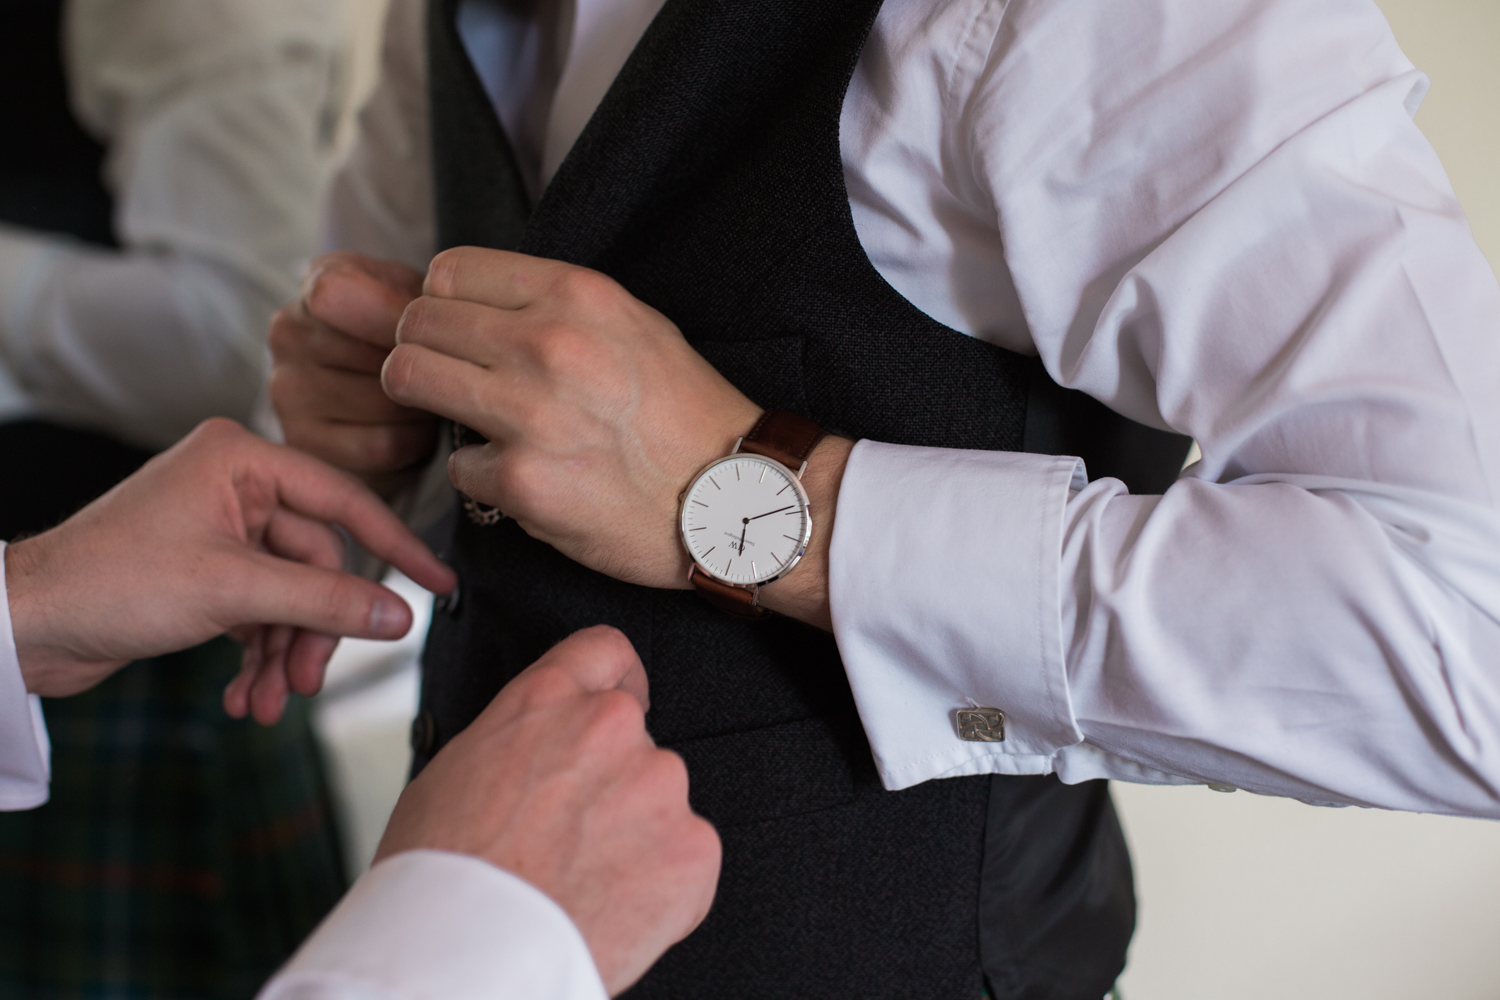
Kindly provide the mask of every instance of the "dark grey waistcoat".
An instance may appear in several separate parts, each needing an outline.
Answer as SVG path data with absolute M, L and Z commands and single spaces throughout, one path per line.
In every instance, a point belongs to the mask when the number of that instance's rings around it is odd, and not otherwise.
M 714 611 L 689 592 L 661 592 L 617 582 L 573 563 L 507 521 L 485 528 L 460 515 L 447 552 L 463 583 L 457 610 L 436 615 L 424 660 L 423 711 L 414 730 L 418 764 L 472 720 L 505 682 L 572 630 L 603 622 L 620 627 L 635 643 L 652 679 L 651 733 L 687 760 L 695 808 L 718 826 L 726 851 L 719 894 L 709 919 L 628 994 L 642 1000 L 785 1000 L 802 997 L 877 1000 L 978 1000 L 987 982 L 994 997 L 1100 1000 L 1122 967 L 1135 916 L 1128 855 L 1104 783 L 1066 787 L 1051 777 L 949 778 L 893 794 L 880 788 L 833 638 L 792 621 L 743 622 Z M 1179 470 L 1187 443 L 1129 423 L 1085 397 L 1057 389 L 1036 362 L 952 331 L 920 312 L 883 281 L 863 253 L 852 224 L 838 148 L 839 108 L 880 0 L 668 0 L 533 211 L 529 208 L 510 149 L 453 28 L 452 0 L 433 0 L 429 39 L 439 243 L 515 249 L 599 269 L 676 322 L 696 349 L 760 406 L 795 411 L 847 436 L 914 445 L 1083 454 L 1094 474 L 1121 475 L 1139 491 L 1161 491 Z

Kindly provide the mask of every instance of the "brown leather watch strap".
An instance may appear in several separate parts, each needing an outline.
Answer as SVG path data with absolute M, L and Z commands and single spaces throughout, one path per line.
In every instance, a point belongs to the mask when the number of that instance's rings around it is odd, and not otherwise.
M 746 588 L 735 587 L 717 580 L 704 573 L 695 564 L 690 571 L 689 578 L 702 598 L 713 606 L 733 616 L 750 619 L 764 619 L 772 616 L 772 612 L 758 606 L 758 587 Z
M 742 451 L 763 455 L 783 464 L 796 473 L 826 433 L 822 428 L 812 421 L 787 411 L 766 411 L 739 445 Z

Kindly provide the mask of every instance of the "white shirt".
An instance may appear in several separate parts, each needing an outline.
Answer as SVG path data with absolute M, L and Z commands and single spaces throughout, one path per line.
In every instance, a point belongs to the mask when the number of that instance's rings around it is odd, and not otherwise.
M 110 148 L 104 177 L 116 200 L 115 224 L 124 250 L 111 252 L 57 236 L 0 224 L 0 420 L 39 416 L 100 428 L 147 448 L 167 447 L 209 415 L 246 419 L 265 374 L 265 335 L 270 313 L 295 294 L 304 263 L 318 247 L 318 207 L 335 161 L 338 127 L 351 100 L 349 31 L 334 0 L 68 0 L 65 39 L 72 104 L 81 122 Z
M 1155 0 L 1127 5 L 1086 0 L 886 0 L 842 108 L 841 142 L 851 207 L 863 247 L 884 278 L 920 308 L 960 331 L 1043 360 L 1054 378 L 1139 421 L 1194 436 L 1205 455 L 1164 497 L 1129 496 L 1117 481 L 1084 483 L 1072 458 L 859 444 L 844 476 L 832 542 L 830 585 L 835 632 L 882 778 L 893 789 L 952 774 L 1057 772 L 1066 782 L 1098 777 L 1157 782 L 1216 782 L 1318 802 L 1500 817 L 1500 392 L 1500 293 L 1434 153 L 1410 119 L 1427 89 L 1370 0 Z M 434 245 L 419 0 L 393 0 L 383 83 L 365 112 L 363 137 L 333 195 L 328 244 L 425 264 Z M 482 69 L 551 37 L 564 51 L 543 130 L 534 128 L 538 86 L 504 89 L 504 73 L 486 72 L 500 114 L 542 184 L 551 176 L 657 8 L 659 0 L 577 0 L 567 32 L 470 14 L 466 38 Z M 1007 712 L 1005 744 L 963 743 L 951 714 L 972 701 Z

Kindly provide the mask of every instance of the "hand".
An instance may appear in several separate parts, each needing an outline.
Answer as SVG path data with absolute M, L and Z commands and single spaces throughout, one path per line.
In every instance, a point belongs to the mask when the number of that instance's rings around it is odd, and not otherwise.
M 557 646 L 503 689 L 472 725 L 453 739 L 403 792 L 377 852 L 377 860 L 408 850 L 433 849 L 475 855 L 519 876 L 555 900 L 579 927 L 611 996 L 625 991 L 672 945 L 688 935 L 707 914 L 715 891 L 722 852 L 715 830 L 687 806 L 687 771 L 678 755 L 656 748 L 643 725 L 648 696 L 646 675 L 629 641 L 618 631 L 602 626 L 580 632 Z
M 753 426 L 761 411 L 689 346 L 675 325 L 602 274 L 563 263 L 499 251 L 460 247 L 435 257 L 422 296 L 407 308 L 383 380 L 393 400 L 457 420 L 483 434 L 491 443 L 459 449 L 450 459 L 449 474 L 458 489 L 516 519 L 523 529 L 586 566 L 626 581 L 662 588 L 686 588 L 690 563 L 676 531 L 678 496 L 701 466 L 724 454 Z M 798 569 L 762 590 L 762 604 L 812 624 L 831 629 L 827 598 L 827 555 L 839 482 L 853 442 L 829 436 L 810 457 L 804 481 L 815 512 L 814 540 Z
M 757 420 L 760 410 L 692 349 L 672 323 L 602 274 L 568 264 L 499 251 L 465 248 L 442 253 L 432 262 L 423 296 L 408 306 L 384 372 L 385 388 L 394 400 L 460 421 L 491 442 L 461 449 L 450 460 L 450 476 L 458 489 L 516 519 L 523 529 L 577 561 L 620 579 L 661 588 L 686 588 L 689 562 L 675 530 L 678 495 L 701 466 L 726 452 Z
M 380 385 L 380 371 L 395 342 L 396 327 L 407 304 L 421 292 L 422 276 L 403 265 L 340 252 L 313 260 L 298 299 L 278 312 L 270 324 L 269 343 L 274 360 L 268 389 L 288 444 L 362 477 L 373 488 L 388 495 L 411 478 L 407 473 L 432 456 L 438 426 L 433 415 L 393 404 Z
M 388 640 L 402 637 L 411 626 L 412 613 L 400 597 L 384 587 L 341 572 L 342 543 L 330 523 L 340 524 L 370 550 L 436 593 L 451 590 L 456 578 L 373 495 L 352 479 L 306 456 L 265 442 L 227 420 L 211 420 L 59 527 L 9 546 L 4 554 L 11 620 L 27 690 L 55 698 L 88 689 L 128 661 L 190 647 L 229 630 L 248 641 L 245 670 L 225 695 L 231 714 L 243 715 L 250 706 L 262 723 L 279 718 L 289 688 L 308 695 L 320 688 L 323 669 L 341 634 Z

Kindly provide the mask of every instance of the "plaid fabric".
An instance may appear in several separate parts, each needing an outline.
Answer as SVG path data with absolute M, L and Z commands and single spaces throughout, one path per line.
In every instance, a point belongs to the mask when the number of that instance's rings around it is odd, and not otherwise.
M 339 898 L 345 887 L 328 795 L 304 703 L 295 699 L 284 721 L 272 729 L 226 719 L 220 692 L 238 667 L 238 646 L 220 639 L 185 653 L 133 664 L 90 694 L 46 704 L 53 749 L 52 802 L 31 813 L 0 814 L 0 999 L 250 998 Z

